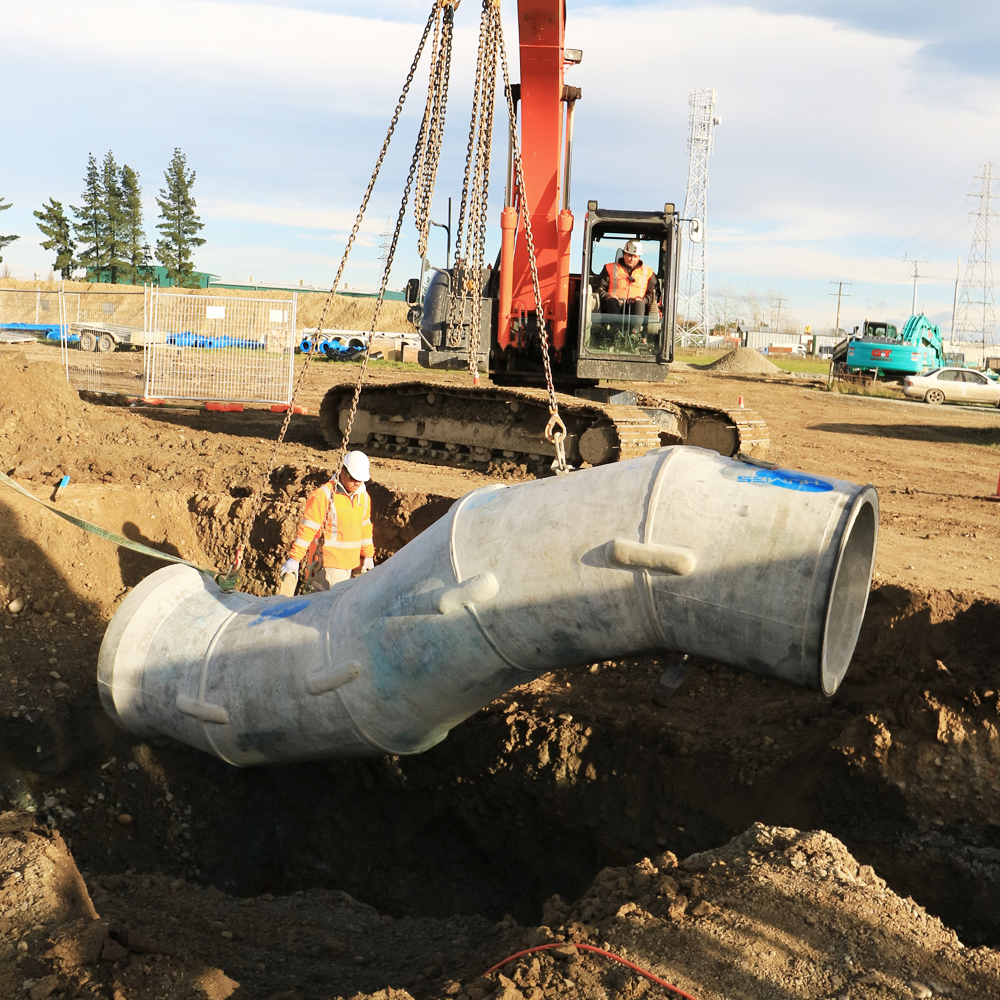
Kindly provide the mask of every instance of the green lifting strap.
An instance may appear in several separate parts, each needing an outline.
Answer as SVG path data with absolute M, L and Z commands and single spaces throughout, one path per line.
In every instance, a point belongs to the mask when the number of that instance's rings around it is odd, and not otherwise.
M 134 541 L 61 510 L 35 496 L 8 476 L 0 472 L 0 482 L 27 498 L 41 505 L 54 514 L 84 530 L 116 545 L 162 560 L 186 565 L 209 575 L 222 585 L 222 580 L 230 574 L 221 574 L 215 569 L 202 566 L 180 557 L 171 555 Z

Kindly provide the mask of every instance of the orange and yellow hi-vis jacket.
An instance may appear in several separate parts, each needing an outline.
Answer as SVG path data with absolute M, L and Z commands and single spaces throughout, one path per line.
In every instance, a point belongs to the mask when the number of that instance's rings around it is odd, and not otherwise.
M 371 500 L 363 483 L 352 497 L 339 481 L 325 483 L 308 497 L 295 541 L 289 553 L 291 559 L 301 562 L 317 533 L 322 528 L 329 511 L 331 518 L 330 529 L 324 538 L 323 555 L 323 567 L 353 570 L 360 566 L 363 558 L 374 558 L 371 515 Z M 330 511 L 331 498 L 334 506 Z
M 640 261 L 632 271 L 628 270 L 622 261 L 612 263 L 608 263 L 605 267 L 608 279 L 608 287 L 607 294 L 611 297 L 628 300 L 637 300 L 645 297 L 651 279 L 655 276 L 655 272 L 649 267 Z

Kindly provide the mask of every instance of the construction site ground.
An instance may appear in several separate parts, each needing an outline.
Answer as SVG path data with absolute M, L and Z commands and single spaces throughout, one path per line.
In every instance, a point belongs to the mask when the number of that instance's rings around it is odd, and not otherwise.
M 142 739 L 113 727 L 98 703 L 96 656 L 108 621 L 129 588 L 161 564 L 93 538 L 3 486 L 0 499 L 0 998 L 320 1000 L 347 997 L 537 1000 L 666 995 L 631 969 L 576 947 L 587 944 L 616 953 L 704 1000 L 884 999 L 913 996 L 1000 1000 L 1000 744 L 997 729 L 1000 503 L 991 502 L 1000 469 L 1000 413 L 827 392 L 821 379 L 720 374 L 679 365 L 658 395 L 732 405 L 741 397 L 772 430 L 770 458 L 783 466 L 877 486 L 882 507 L 875 582 L 857 652 L 841 689 L 833 699 L 699 660 L 671 698 L 657 691 L 664 657 L 604 661 L 544 676 L 481 710 L 425 755 L 239 770 L 168 739 Z M 234 414 L 111 407 L 84 402 L 67 384 L 51 348 L 0 347 L 0 470 L 45 500 L 63 475 L 72 477 L 57 506 L 166 551 L 222 567 L 230 559 L 282 418 L 262 408 Z M 324 478 L 331 460 L 314 417 L 327 386 L 356 377 L 356 365 L 316 362 L 304 387 L 307 415 L 295 418 L 252 531 L 246 589 L 272 593 L 305 495 Z M 527 474 L 509 463 L 478 472 L 375 459 L 371 486 L 379 562 L 444 513 L 455 498 L 488 481 L 515 482 Z M 466 377 L 373 363 L 371 381 Z M 562 944 L 510 963 L 487 980 L 485 970 L 522 948 Z

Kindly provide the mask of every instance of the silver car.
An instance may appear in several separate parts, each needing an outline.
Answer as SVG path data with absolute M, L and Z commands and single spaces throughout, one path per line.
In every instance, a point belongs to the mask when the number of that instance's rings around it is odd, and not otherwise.
M 906 377 L 903 388 L 904 395 L 920 399 L 930 404 L 939 404 L 945 402 L 960 402 L 992 405 L 1000 407 L 1000 383 L 992 376 L 976 370 L 952 367 L 943 367 L 920 374 Z

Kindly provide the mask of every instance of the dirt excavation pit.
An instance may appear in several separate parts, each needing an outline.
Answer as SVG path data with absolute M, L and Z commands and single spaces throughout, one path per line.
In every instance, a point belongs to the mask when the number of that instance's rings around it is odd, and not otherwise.
M 170 740 L 143 740 L 112 726 L 100 706 L 95 685 L 96 656 L 106 623 L 121 598 L 158 564 L 99 542 L 7 490 L 0 502 L 0 820 L 0 996 L 313 1000 L 358 996 L 472 999 L 635 997 L 655 989 L 629 969 L 575 947 L 588 944 L 620 954 L 705 1000 L 917 997 L 1000 998 L 1000 799 L 996 647 L 1000 605 L 979 596 L 878 583 L 847 680 L 833 699 L 698 660 L 671 697 L 657 683 L 670 662 L 661 657 L 606 661 L 548 675 L 485 707 L 425 755 L 239 770 Z M 265 412 L 221 421 L 90 406 L 67 391 L 45 364 L 2 356 L 0 424 L 6 431 L 1 466 L 36 495 L 48 497 L 58 474 L 74 476 L 58 506 L 199 562 L 222 565 L 236 543 L 276 420 Z M 372 490 L 380 561 L 429 525 L 485 477 L 377 460 Z M 305 420 L 273 476 L 253 531 L 248 590 L 271 593 L 305 493 L 323 478 L 327 456 Z M 526 956 L 484 981 L 481 974 L 509 954 L 548 942 L 562 948 Z

